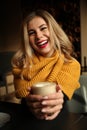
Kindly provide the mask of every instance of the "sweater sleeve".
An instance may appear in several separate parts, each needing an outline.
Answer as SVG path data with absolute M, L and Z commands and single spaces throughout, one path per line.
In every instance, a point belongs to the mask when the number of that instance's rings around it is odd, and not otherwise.
M 27 81 L 23 79 L 22 80 L 21 74 L 22 70 L 18 68 L 13 68 L 12 73 L 13 71 L 14 79 L 14 84 L 16 97 L 19 98 L 26 97 L 24 96 L 28 95 L 28 90 L 27 92 L 28 85 Z
M 61 88 L 64 93 L 66 94 L 69 99 L 71 99 L 74 92 L 74 91 L 80 87 L 79 79 L 80 77 L 80 66 L 79 62 L 75 59 L 72 60 L 72 61 L 68 63 L 64 63 L 64 64 L 61 71 L 59 73 L 57 79 L 58 84 L 59 84 L 63 87 Z
M 14 78 L 14 85 L 16 93 L 15 91 L 16 95 L 17 98 L 22 98 L 27 96 L 29 94 L 28 89 L 28 84 L 26 80 L 22 80 L 21 78 L 16 78 L 18 77 Z

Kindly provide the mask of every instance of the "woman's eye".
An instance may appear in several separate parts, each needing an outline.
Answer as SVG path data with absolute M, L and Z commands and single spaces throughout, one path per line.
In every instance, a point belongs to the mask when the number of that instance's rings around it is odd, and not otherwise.
M 43 30 L 47 29 L 47 27 L 42 27 L 41 30 Z
M 30 35 L 32 35 L 36 32 L 32 31 L 29 31 L 28 34 Z

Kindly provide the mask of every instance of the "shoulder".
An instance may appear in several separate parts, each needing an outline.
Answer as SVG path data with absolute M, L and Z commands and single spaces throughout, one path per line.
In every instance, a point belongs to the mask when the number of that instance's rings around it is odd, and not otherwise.
M 80 73 L 81 69 L 81 66 L 79 62 L 74 58 L 72 58 L 72 59 L 64 63 L 63 69 L 69 71 L 67 72 L 78 73 L 76 72 Z
M 78 66 L 80 67 L 81 66 L 79 62 L 74 58 L 71 59 L 67 61 L 65 61 L 65 65 Z
M 79 67 L 81 67 L 81 65 L 75 58 L 71 58 L 73 59 L 69 62 L 71 62 L 71 65 Z
M 16 53 L 13 58 L 12 61 L 12 65 L 16 67 L 20 67 L 18 68 L 23 67 L 25 59 L 26 58 L 24 54 L 20 55 L 16 55 L 18 54 Z

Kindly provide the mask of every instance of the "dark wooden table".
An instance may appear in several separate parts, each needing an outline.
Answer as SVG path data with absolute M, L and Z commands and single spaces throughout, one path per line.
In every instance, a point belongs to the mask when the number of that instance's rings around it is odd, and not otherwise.
M 4 102 L 0 102 L 0 112 L 5 112 L 10 114 L 11 116 L 11 117 L 10 121 L 1 128 L 0 129 L 1 130 L 87 130 L 87 116 L 79 113 L 74 113 L 68 112 L 68 110 L 64 107 L 59 115 L 56 119 L 49 121 L 36 119 L 32 114 L 27 111 L 26 107 L 24 107 L 20 104 L 10 103 Z

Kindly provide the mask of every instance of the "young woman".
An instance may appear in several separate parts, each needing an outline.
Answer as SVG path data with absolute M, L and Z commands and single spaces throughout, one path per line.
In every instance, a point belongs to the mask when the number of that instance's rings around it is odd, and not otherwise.
M 60 112 L 63 106 L 65 95 L 70 100 L 75 90 L 80 86 L 78 80 L 79 82 L 80 72 L 80 65 L 77 60 L 72 57 L 73 49 L 72 50 L 72 45 L 67 36 L 59 25 L 52 16 L 51 14 L 44 10 L 37 10 L 34 12 L 32 12 L 24 19 L 22 29 L 22 42 L 20 50 L 16 53 L 12 60 L 14 79 L 14 83 L 15 87 L 16 95 L 18 98 L 25 99 L 25 101 L 30 110 L 37 118 L 42 119 L 51 120 L 57 117 L 57 116 Z M 54 94 L 46 95 L 48 96 L 35 95 L 31 93 L 31 88 L 34 83 L 41 82 L 39 81 L 44 81 L 55 82 L 60 89 Z

